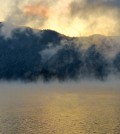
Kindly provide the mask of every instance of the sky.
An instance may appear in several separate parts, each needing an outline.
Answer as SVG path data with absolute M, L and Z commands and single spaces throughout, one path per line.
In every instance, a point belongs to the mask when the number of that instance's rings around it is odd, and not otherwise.
M 113 35 L 116 36 L 120 35 L 120 0 L 11 0 L 0 0 L 0 21 L 4 21 L 5 23 L 4 27 L 3 32 L 10 33 L 15 27 L 22 26 L 28 26 L 37 29 L 51 29 L 66 35 L 69 36 L 87 36 L 95 34 L 100 34 L 109 36 Z

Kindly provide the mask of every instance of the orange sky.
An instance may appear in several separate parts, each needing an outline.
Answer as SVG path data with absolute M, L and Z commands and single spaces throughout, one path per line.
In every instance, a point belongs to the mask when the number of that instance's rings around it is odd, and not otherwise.
M 23 10 L 25 14 L 30 15 L 34 16 L 32 15 L 39 16 L 43 17 L 48 18 L 50 13 L 50 8 L 46 6 L 40 5 L 26 5 Z

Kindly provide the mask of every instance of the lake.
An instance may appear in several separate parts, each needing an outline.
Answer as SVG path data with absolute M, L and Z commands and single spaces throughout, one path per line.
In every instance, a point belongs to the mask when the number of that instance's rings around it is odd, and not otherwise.
M 74 83 L 70 82 L 66 83 L 58 83 L 58 82 L 50 84 L 40 83 L 31 83 L 24 84 L 21 82 L 1 82 L 0 85 L 0 134 L 120 134 L 120 97 L 119 82 L 113 83 L 109 82 L 109 83 L 96 82 Z

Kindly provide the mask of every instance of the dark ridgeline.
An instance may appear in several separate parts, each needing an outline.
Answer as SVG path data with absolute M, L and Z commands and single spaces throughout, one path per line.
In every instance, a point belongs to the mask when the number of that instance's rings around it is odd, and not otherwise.
M 24 30 L 20 28 L 13 30 L 13 33 L 12 38 L 5 39 L 1 33 L 0 36 L 0 79 L 15 80 L 19 79 L 28 81 L 37 80 L 38 78 L 42 78 L 43 80 L 48 81 L 46 80 L 57 79 L 62 80 L 71 79 L 75 80 L 85 78 L 94 78 L 98 79 L 103 80 L 112 72 L 120 72 L 120 53 L 118 53 L 115 57 L 111 59 L 107 59 L 105 55 L 94 45 L 90 44 L 88 48 L 83 50 L 81 46 L 85 44 L 80 44 L 78 45 L 74 40 L 78 38 L 71 38 L 60 34 L 54 31 L 50 30 L 37 31 L 36 34 L 32 29 L 28 28 L 24 28 Z M 1 22 L 0 27 L 2 27 L 2 23 Z

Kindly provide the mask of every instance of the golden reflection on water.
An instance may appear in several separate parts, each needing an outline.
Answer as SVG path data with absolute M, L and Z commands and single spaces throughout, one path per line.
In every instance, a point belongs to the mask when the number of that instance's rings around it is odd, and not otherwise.
M 63 91 L 45 91 L 47 92 L 39 91 L 26 91 L 22 90 L 22 91 L 12 93 L 11 91 L 3 92 L 0 95 L 0 134 L 95 134 L 93 133 L 100 134 L 120 134 L 120 96 L 119 91 L 108 91 L 104 90 L 100 91 L 99 90 L 89 91 L 67 91 L 69 90 Z

